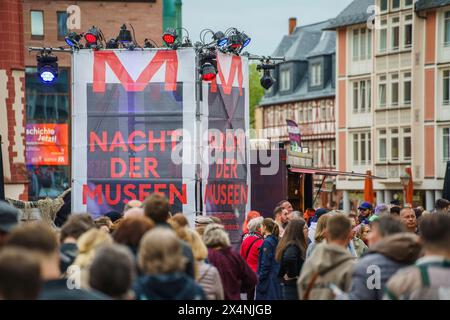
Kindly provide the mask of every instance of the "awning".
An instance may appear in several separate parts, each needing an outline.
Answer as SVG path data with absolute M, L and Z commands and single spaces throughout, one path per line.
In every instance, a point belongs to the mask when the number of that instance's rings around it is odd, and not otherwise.
M 347 176 L 364 178 L 381 179 L 386 179 L 386 178 L 374 176 L 375 175 L 367 175 L 369 174 L 351 172 L 339 171 L 329 170 L 317 168 L 310 168 L 296 167 L 288 166 L 289 171 L 296 173 L 312 174 L 316 175 L 333 176 Z

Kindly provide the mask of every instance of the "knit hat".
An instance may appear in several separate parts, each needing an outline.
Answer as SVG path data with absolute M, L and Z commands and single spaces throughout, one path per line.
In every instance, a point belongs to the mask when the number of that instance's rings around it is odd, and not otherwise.
M 196 216 L 195 220 L 195 224 L 198 225 L 207 225 L 213 223 L 213 221 L 210 217 L 199 215 L 200 216 Z

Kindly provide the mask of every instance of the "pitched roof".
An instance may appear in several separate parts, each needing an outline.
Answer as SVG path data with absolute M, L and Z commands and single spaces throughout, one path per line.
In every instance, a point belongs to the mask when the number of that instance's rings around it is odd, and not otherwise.
M 355 0 L 349 4 L 336 18 L 331 20 L 329 25 L 325 28 L 328 30 L 334 30 L 340 27 L 348 26 L 358 24 L 365 23 L 368 19 L 373 13 L 371 12 L 367 13 L 369 6 L 376 4 L 374 0 Z
M 420 0 L 416 2 L 415 6 L 416 11 L 420 11 L 429 9 L 441 7 L 443 6 L 450 5 L 450 0 Z
M 328 55 L 332 54 L 336 52 L 336 35 L 334 31 L 322 31 L 321 37 L 318 43 L 315 47 L 307 56 L 308 57 L 313 57 L 323 55 Z

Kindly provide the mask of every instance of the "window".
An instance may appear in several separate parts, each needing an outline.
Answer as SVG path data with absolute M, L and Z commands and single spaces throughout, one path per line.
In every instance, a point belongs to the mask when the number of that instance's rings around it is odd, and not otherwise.
M 311 70 L 311 86 L 320 86 L 322 82 L 321 79 L 321 64 L 319 63 L 315 63 L 317 64 L 313 64 Z
M 368 46 L 367 53 L 367 58 L 370 59 L 372 54 L 372 32 L 369 28 L 368 32 L 367 41 L 367 48 Z
M 399 89 L 398 74 L 395 74 L 391 75 L 391 105 L 394 106 L 398 106 L 399 102 Z
M 412 6 L 413 2 L 413 0 L 405 0 L 405 4 L 404 5 L 405 7 L 409 7 Z
M 391 129 L 391 160 L 394 161 L 398 161 L 399 159 L 399 140 L 398 129 Z
M 280 73 L 280 91 L 286 91 L 290 90 L 290 70 L 282 70 Z
M 387 20 L 382 20 L 381 23 L 381 27 L 379 37 L 379 52 L 384 53 L 382 52 L 386 52 L 387 48 Z
M 380 9 L 383 13 L 383 11 L 387 11 L 388 7 L 388 0 L 381 0 L 380 3 Z
M 385 162 L 387 159 L 387 139 L 386 130 L 380 130 L 379 133 L 379 155 L 378 160 L 381 162 Z
M 448 47 L 450 46 L 450 11 L 449 11 L 445 13 L 445 19 L 444 26 L 445 30 L 444 31 L 444 44 L 447 48 Z
M 412 28 L 413 30 L 412 21 L 412 15 L 410 15 L 405 17 L 404 36 L 404 47 L 407 48 L 411 48 L 412 46 Z
M 359 133 L 353 134 L 353 161 L 354 165 L 365 165 L 370 164 L 371 160 L 371 132 L 365 133 Z
M 445 70 L 443 73 L 443 105 L 449 105 L 450 103 L 450 70 Z
M 407 72 L 409 73 L 405 73 L 403 77 L 403 101 L 405 106 L 410 105 L 411 105 L 411 73 Z
M 371 31 L 364 28 L 365 29 L 355 29 L 353 32 L 353 61 L 364 60 L 371 58 Z
M 353 84 L 353 113 L 359 113 L 357 112 L 364 113 L 370 111 L 371 107 L 371 80 L 363 80 L 361 81 L 355 81 Z
M 57 35 L 58 39 L 62 39 L 68 34 L 67 23 L 67 16 L 68 18 L 67 12 L 57 12 L 57 26 L 58 30 L 57 31 Z
M 303 122 L 304 120 L 303 116 L 304 118 L 303 108 L 300 108 L 298 112 L 298 117 L 299 123 Z
M 386 105 L 386 76 L 381 76 L 379 80 L 378 90 L 379 100 L 379 104 L 378 102 L 379 107 L 385 107 Z
M 450 161 L 450 128 L 444 128 L 443 131 L 443 160 L 446 161 Z
M 398 17 L 392 19 L 391 32 L 391 38 L 392 46 L 392 50 L 397 50 L 399 49 L 400 37 L 400 30 L 399 19 Z
M 411 129 L 409 128 L 404 128 L 403 131 L 403 160 L 411 160 Z
M 31 35 L 34 36 L 43 37 L 44 35 L 44 28 L 43 11 L 36 11 L 32 10 L 30 13 L 31 19 Z
M 392 0 L 392 9 L 395 10 L 400 8 L 400 0 Z

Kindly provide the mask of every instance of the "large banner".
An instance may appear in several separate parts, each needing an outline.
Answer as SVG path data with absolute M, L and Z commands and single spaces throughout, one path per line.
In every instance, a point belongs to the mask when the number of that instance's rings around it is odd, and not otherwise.
M 74 52 L 73 61 L 73 157 L 72 161 L 73 183 L 73 207 L 75 212 L 89 212 L 95 217 L 111 211 L 121 212 L 128 201 L 134 199 L 143 200 L 153 192 L 165 193 L 171 204 L 172 213 L 183 212 L 193 226 L 195 215 L 195 158 L 185 162 L 183 157 L 192 157 L 195 140 L 195 82 L 196 74 L 194 49 L 187 48 L 179 50 L 130 51 L 126 50 L 106 50 L 98 51 L 82 50 Z
M 250 209 L 251 194 L 250 189 L 250 160 L 249 145 L 247 137 L 249 122 L 248 58 L 219 53 L 217 61 L 218 73 L 215 81 L 203 85 L 202 121 L 203 145 L 204 152 L 202 157 L 203 162 L 207 161 L 206 165 L 202 165 L 203 197 L 203 210 L 206 215 L 212 215 L 220 218 L 226 229 L 229 233 L 231 242 L 236 246 L 240 245 L 241 228 L 246 215 Z

